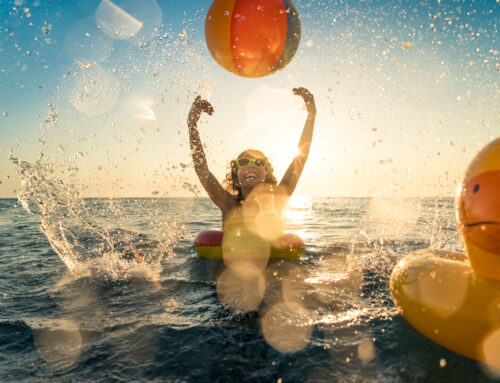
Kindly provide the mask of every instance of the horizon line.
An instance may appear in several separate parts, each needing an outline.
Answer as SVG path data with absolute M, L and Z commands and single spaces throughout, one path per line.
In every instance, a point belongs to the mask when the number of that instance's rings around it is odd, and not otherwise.
M 371 195 L 351 196 L 340 196 L 336 195 L 330 196 L 310 196 L 296 195 L 289 198 L 332 198 L 332 199 L 339 198 L 395 198 L 415 199 L 438 198 L 455 198 L 455 195 L 439 195 L 417 196 L 391 196 L 387 195 L 385 196 L 379 195 L 369 196 Z M 198 196 L 114 196 L 87 196 L 82 198 L 83 200 L 90 199 L 211 199 L 207 196 L 202 197 Z M 18 200 L 18 196 L 8 197 L 4 197 L 0 196 L 0 200 Z

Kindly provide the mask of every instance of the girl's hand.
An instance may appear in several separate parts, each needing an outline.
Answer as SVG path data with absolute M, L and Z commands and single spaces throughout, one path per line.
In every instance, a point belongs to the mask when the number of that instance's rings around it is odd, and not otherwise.
M 201 98 L 201 96 L 197 96 L 193 103 L 189 113 L 188 120 L 188 122 L 195 123 L 198 121 L 202 113 L 204 112 L 210 115 L 212 115 L 214 111 L 214 109 L 210 103 L 206 100 Z
M 303 98 L 306 108 L 309 114 L 315 115 L 316 113 L 316 108 L 313 94 L 309 92 L 309 90 L 305 88 L 301 87 L 297 88 L 293 88 L 293 93 Z

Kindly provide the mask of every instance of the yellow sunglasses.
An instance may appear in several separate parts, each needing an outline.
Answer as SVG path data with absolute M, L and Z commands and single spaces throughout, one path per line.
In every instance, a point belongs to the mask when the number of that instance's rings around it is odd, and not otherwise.
M 236 161 L 237 166 L 240 167 L 246 167 L 252 164 L 256 167 L 260 168 L 264 168 L 267 164 L 267 160 L 265 159 L 244 158 L 243 158 L 238 158 Z

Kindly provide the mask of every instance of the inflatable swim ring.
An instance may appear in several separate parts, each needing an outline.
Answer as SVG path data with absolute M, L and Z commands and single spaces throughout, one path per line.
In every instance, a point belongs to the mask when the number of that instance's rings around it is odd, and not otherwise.
M 418 331 L 440 345 L 461 355 L 480 361 L 493 364 L 489 359 L 497 357 L 487 353 L 488 339 L 500 336 L 500 283 L 480 278 L 475 275 L 464 254 L 437 250 L 421 250 L 408 255 L 399 262 L 391 275 L 390 286 L 394 302 L 405 319 Z
M 288 233 L 280 236 L 277 240 L 272 243 L 270 257 L 285 260 L 296 260 L 300 258 L 305 248 L 303 240 L 297 235 Z M 204 258 L 214 259 L 215 258 L 222 258 L 222 243 L 224 234 L 223 231 L 217 230 L 209 230 L 201 232 L 195 237 L 194 244 L 197 254 Z
M 440 345 L 462 355 L 500 368 L 500 139 L 496 139 L 480 151 L 472 161 L 457 192 L 456 209 L 457 226 L 467 254 L 431 249 L 417 251 L 401 259 L 393 271 L 390 280 L 390 288 L 394 303 L 407 321 L 421 333 Z

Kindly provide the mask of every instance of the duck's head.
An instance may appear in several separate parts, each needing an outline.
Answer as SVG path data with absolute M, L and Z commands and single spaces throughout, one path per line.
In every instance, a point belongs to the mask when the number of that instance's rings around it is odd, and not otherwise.
M 456 209 L 456 215 L 457 225 L 469 259 L 473 269 L 478 276 L 490 279 L 500 280 L 500 137 L 489 144 L 478 153 L 472 161 L 465 174 L 463 181 L 457 190 Z

